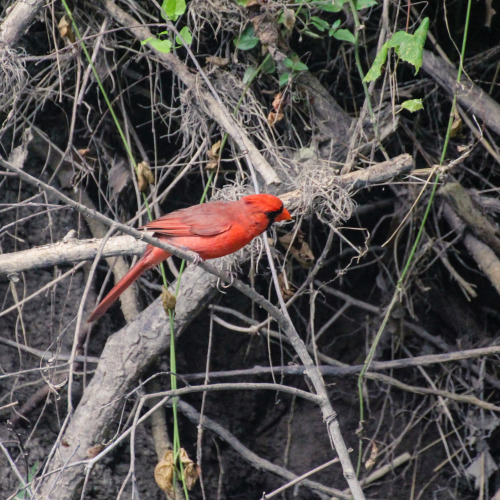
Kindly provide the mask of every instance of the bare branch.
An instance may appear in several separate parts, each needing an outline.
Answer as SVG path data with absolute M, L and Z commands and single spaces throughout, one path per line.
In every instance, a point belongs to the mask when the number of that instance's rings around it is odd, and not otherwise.
M 48 267 L 56 265 L 68 264 L 92 259 L 96 256 L 101 240 L 97 239 L 81 240 L 72 237 L 50 245 L 45 245 L 31 249 L 5 254 L 0 254 L 0 274 L 8 274 L 17 273 L 31 269 Z M 103 258 L 107 257 L 129 255 L 142 255 L 146 247 L 146 243 L 129 235 L 124 235 L 111 238 L 107 241 L 101 255 Z
M 498 134 L 500 134 L 500 105 L 478 86 L 465 77 L 462 80 L 458 85 L 457 80 L 457 72 L 455 68 L 451 66 L 441 58 L 428 51 L 424 50 L 422 69 L 439 83 L 450 95 L 450 99 L 456 92 L 458 101 L 469 113 L 478 116 L 489 127 Z

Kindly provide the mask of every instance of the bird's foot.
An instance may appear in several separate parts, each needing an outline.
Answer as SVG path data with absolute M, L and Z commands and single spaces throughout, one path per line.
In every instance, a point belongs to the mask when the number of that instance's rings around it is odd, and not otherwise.
M 198 253 L 192 252 L 193 256 L 193 260 L 192 263 L 196 268 L 202 261 L 202 259 Z
M 233 271 L 229 271 L 228 270 L 227 275 L 229 278 L 229 282 L 222 282 L 221 285 L 224 288 L 228 288 L 232 286 L 234 282 L 237 278 L 237 273 Z
M 229 282 L 224 281 L 219 278 L 217 281 L 217 288 L 219 291 L 224 293 L 222 289 L 226 289 L 231 287 L 236 279 L 237 279 L 237 273 L 235 272 L 228 271 L 227 274 L 230 280 Z
M 202 260 L 203 260 L 199 254 L 194 251 L 193 251 L 188 248 L 183 246 L 181 246 L 177 247 L 185 251 L 192 259 L 193 260 L 189 261 L 191 263 L 196 267 L 200 264 Z

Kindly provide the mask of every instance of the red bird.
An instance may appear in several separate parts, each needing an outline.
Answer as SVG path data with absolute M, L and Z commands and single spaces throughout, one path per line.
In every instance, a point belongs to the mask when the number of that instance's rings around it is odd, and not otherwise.
M 196 252 L 204 260 L 216 258 L 228 255 L 240 249 L 271 226 L 273 222 L 291 220 L 290 213 L 285 209 L 281 200 L 275 196 L 267 194 L 248 195 L 237 201 L 214 201 L 177 210 L 147 224 L 142 228 L 154 231 L 153 236 L 166 243 Z M 169 252 L 149 244 L 143 256 L 115 286 L 100 303 L 89 317 L 88 322 L 92 322 L 101 317 L 127 288 L 143 273 L 171 256 Z

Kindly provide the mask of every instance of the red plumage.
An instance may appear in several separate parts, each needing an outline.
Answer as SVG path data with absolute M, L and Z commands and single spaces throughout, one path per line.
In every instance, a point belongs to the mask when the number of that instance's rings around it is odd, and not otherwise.
M 145 225 L 143 229 L 154 231 L 153 235 L 160 240 L 183 249 L 194 251 L 204 260 L 216 258 L 228 255 L 240 249 L 267 229 L 272 223 L 291 219 L 289 212 L 285 209 L 281 200 L 275 196 L 266 194 L 248 195 L 237 201 L 217 201 L 193 206 L 175 211 Z M 114 287 L 95 309 L 87 321 L 94 321 L 101 317 L 126 289 L 143 273 L 168 258 L 171 253 L 149 244 L 143 256 Z

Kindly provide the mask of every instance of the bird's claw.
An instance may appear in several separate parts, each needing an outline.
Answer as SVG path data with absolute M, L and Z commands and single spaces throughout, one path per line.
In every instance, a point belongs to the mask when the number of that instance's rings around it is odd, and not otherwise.
M 228 282 L 223 281 L 219 278 L 217 282 L 217 289 L 222 292 L 221 288 L 222 289 L 226 289 L 232 286 L 234 282 L 237 278 L 237 274 L 238 273 L 229 271 L 228 270 L 227 275 L 230 279 L 230 281 Z
M 228 271 L 227 274 L 230 279 L 229 283 L 224 282 L 220 285 L 224 288 L 228 288 L 232 286 L 234 282 L 237 278 L 237 273 L 232 271 Z
M 192 264 L 196 267 L 201 263 L 202 259 L 199 254 L 192 252 L 194 255 L 193 254 L 193 259 Z

